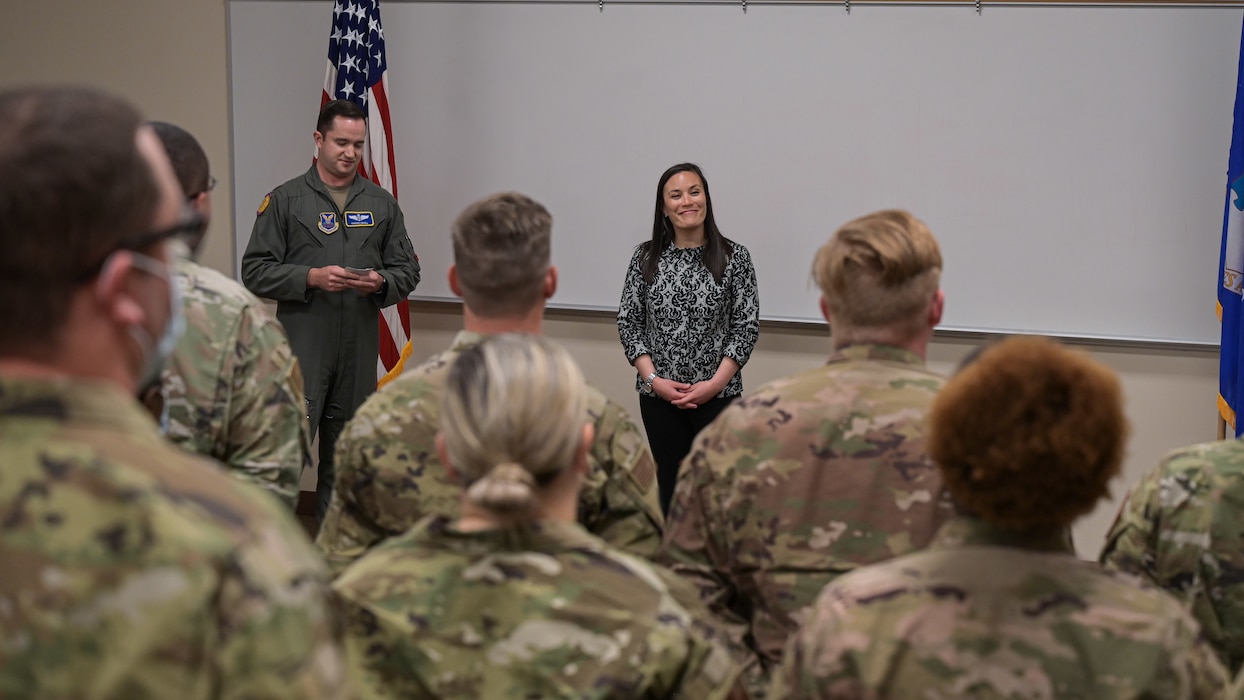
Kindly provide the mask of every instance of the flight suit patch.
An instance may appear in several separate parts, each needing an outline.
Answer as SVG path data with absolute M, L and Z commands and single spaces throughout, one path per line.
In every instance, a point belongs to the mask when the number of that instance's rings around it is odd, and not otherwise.
M 317 226 L 319 230 L 326 234 L 331 234 L 337 231 L 339 227 L 335 212 L 320 212 Z
M 348 211 L 344 213 L 346 227 L 351 227 L 374 226 L 373 212 L 358 212 Z

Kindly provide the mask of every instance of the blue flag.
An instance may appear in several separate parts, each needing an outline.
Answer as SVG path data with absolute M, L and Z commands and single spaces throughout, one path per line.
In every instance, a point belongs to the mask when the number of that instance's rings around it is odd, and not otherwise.
M 1244 393 L 1244 320 L 1244 305 L 1241 294 L 1244 281 L 1244 89 L 1244 45 L 1242 45 L 1237 79 L 1232 140 L 1230 150 L 1224 211 L 1222 242 L 1220 254 L 1220 282 L 1218 290 L 1218 311 L 1221 324 L 1219 412 L 1238 438 L 1244 430 L 1244 422 L 1236 419 Z

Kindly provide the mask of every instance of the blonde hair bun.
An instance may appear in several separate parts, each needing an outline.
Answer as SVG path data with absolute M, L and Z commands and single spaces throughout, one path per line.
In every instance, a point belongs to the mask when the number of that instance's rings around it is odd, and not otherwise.
M 490 511 L 500 514 L 514 515 L 527 513 L 533 509 L 536 503 L 535 494 L 536 481 L 532 474 L 520 464 L 513 462 L 505 462 L 496 465 L 486 474 L 468 487 L 467 496 L 470 501 Z
M 583 442 L 583 426 L 587 418 L 587 391 L 581 373 L 567 351 L 549 340 L 520 333 L 491 336 L 462 351 L 449 370 L 441 405 L 441 431 L 448 460 L 465 485 L 467 501 L 509 520 L 527 520 L 538 514 L 544 491 L 560 474 L 574 466 Z

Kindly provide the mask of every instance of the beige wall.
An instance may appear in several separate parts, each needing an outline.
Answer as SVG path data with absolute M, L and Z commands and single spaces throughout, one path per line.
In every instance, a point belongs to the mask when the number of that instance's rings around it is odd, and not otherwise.
M 5 3 L 5 17 L 0 26 L 0 88 L 34 79 L 92 85 L 129 97 L 149 118 L 176 123 L 194 134 L 203 145 L 219 183 L 213 193 L 215 217 L 200 255 L 205 263 L 232 273 L 233 237 L 229 219 L 232 203 L 226 19 L 226 0 L 41 0 Z
M 94 84 L 130 97 L 151 117 L 181 124 L 201 139 L 220 181 L 215 200 L 216 217 L 202 258 L 209 264 L 232 274 L 232 237 L 227 214 L 232 209 L 226 16 L 226 0 L 43 0 L 8 4 L 0 36 L 0 87 L 30 77 Z M 1085 348 L 1119 372 L 1124 382 L 1133 429 L 1125 475 L 1115 487 L 1116 501 L 1104 503 L 1075 529 L 1081 555 L 1094 556 L 1127 484 L 1155 462 L 1165 450 L 1214 438 L 1217 352 L 1090 346 Z M 561 312 L 550 314 L 545 333 L 569 346 L 595 384 L 638 416 L 632 373 L 622 355 L 611 318 Z M 749 386 L 820 363 L 827 353 L 828 339 L 821 329 L 765 327 L 745 375 Z M 445 347 L 459 325 L 457 311 L 450 305 L 421 305 L 412 313 L 416 360 Z M 930 349 L 930 365 L 948 373 L 976 341 L 939 338 Z M 1206 313 L 1212 313 L 1212 300 L 1206 299 Z M 445 271 L 427 270 L 425 275 L 440 275 Z M 239 193 L 254 199 L 257 193 Z

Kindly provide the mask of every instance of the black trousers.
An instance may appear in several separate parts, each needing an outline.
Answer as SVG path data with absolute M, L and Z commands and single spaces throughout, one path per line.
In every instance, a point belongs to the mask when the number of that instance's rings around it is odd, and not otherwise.
M 660 503 L 663 515 L 667 515 L 672 499 L 681 462 L 689 452 L 695 438 L 702 429 L 710 423 L 737 397 L 715 398 L 694 409 L 679 408 L 659 397 L 640 395 L 640 410 L 651 451 L 657 466 L 657 475 Z

